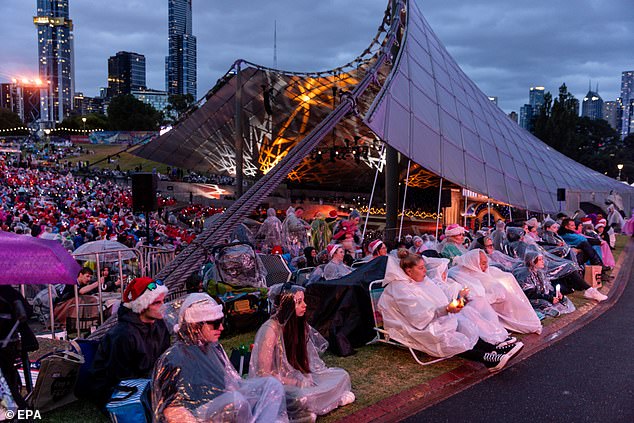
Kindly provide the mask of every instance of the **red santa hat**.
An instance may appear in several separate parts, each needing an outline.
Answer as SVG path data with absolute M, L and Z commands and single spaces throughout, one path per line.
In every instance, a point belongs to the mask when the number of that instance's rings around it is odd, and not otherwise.
M 379 239 L 372 241 L 368 246 L 368 248 L 371 254 L 373 254 L 376 250 L 380 249 L 383 244 L 384 243 L 380 240 Z
M 148 308 L 160 295 L 169 293 L 167 287 L 159 280 L 155 280 L 149 277 L 140 277 L 132 280 L 125 290 L 123 297 L 123 306 L 124 306 L 130 309 L 135 313 L 139 314 Z
M 462 234 L 465 232 L 465 229 L 461 226 L 457 224 L 452 224 L 448 225 L 445 231 L 445 236 L 454 236 Z
M 332 258 L 336 252 L 339 248 L 342 248 L 342 245 L 338 244 L 331 244 L 327 246 L 327 251 L 330 258 Z

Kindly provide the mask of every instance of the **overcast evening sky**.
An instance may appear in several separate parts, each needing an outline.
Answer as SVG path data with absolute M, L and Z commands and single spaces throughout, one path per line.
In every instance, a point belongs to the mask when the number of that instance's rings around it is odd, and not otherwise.
M 632 0 L 542 0 L 520 1 L 496 0 L 417 0 L 430 25 L 465 72 L 488 95 L 499 97 L 499 106 L 508 113 L 527 103 L 529 86 L 543 86 L 554 94 L 563 81 L 580 101 L 585 94 L 591 79 L 593 88 L 599 83 L 599 93 L 604 100 L 613 100 L 619 95 L 621 71 L 634 70 L 634 9 Z M 198 42 L 198 96 L 202 97 L 238 58 L 268 66 L 273 66 L 273 21 L 277 21 L 278 68 L 300 71 L 316 71 L 334 68 L 349 61 L 366 48 L 382 19 L 387 0 L 194 0 L 193 32 Z M 107 58 L 122 50 L 145 54 L 148 87 L 165 90 L 164 58 L 167 53 L 167 0 L 69 0 L 71 18 L 74 22 L 76 90 L 90 96 L 97 95 L 99 87 L 107 85 Z M 37 77 L 37 50 L 36 29 L 32 22 L 36 9 L 36 0 L 0 0 L 0 16 L 4 17 L 0 30 L 0 81 L 5 82 L 14 77 Z

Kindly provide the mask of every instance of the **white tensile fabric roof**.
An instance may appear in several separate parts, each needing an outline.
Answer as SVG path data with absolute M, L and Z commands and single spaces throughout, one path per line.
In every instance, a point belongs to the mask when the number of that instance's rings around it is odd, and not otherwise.
M 366 116 L 365 122 L 382 139 L 408 157 L 425 168 L 454 183 L 499 201 L 532 211 L 553 212 L 559 210 L 556 194 L 558 188 L 565 188 L 582 201 L 591 201 L 601 204 L 611 191 L 621 194 L 625 207 L 634 200 L 634 190 L 630 187 L 584 166 L 554 150 L 512 121 L 470 80 L 447 51 L 424 18 L 416 0 L 408 2 L 408 22 L 403 44 L 389 80 Z

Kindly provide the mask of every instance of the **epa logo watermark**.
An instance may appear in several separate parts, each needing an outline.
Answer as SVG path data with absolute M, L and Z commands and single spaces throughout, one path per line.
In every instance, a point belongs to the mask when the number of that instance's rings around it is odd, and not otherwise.
M 12 410 L 7 410 L 5 414 L 6 418 L 10 420 L 17 417 L 17 420 L 30 420 L 28 419 L 37 420 L 41 420 L 41 415 L 39 410 L 23 410 L 21 409 L 16 412 Z

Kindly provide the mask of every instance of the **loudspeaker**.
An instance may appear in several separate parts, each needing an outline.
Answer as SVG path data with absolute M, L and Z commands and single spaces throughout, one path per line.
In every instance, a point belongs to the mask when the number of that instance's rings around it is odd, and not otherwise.
M 452 206 L 452 201 L 451 190 L 442 190 L 441 193 L 440 204 L 441 208 L 450 207 Z
M 564 188 L 558 188 L 557 191 L 557 201 L 563 202 L 561 201 L 566 201 L 566 189 Z
M 134 173 L 132 176 L 132 190 L 133 210 L 136 212 L 143 212 L 152 211 L 157 209 L 157 198 L 156 194 L 157 188 L 157 175 L 152 173 Z

